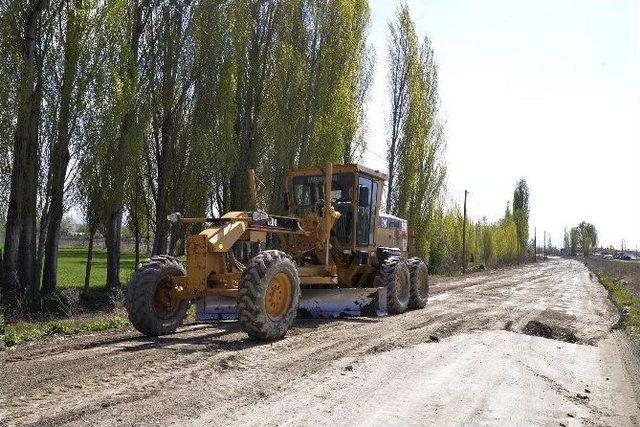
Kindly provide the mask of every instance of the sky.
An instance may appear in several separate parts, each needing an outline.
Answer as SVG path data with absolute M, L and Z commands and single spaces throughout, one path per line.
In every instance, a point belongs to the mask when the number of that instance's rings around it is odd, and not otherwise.
M 462 205 L 464 188 L 469 191 L 468 210 L 471 218 L 495 221 L 503 214 L 518 179 L 525 176 L 531 192 L 530 230 L 537 229 L 539 243 L 545 230 L 557 246 L 562 246 L 563 230 L 585 220 L 597 226 L 600 245 L 620 247 L 622 239 L 630 250 L 640 246 L 640 2 L 617 0 L 604 1 L 570 0 L 502 1 L 408 0 L 409 5 L 419 36 L 431 38 L 439 66 L 439 89 L 447 138 L 446 158 L 448 170 L 447 190 L 451 203 Z M 362 162 L 373 168 L 384 170 L 387 139 L 388 98 L 386 67 L 386 41 L 388 20 L 393 18 L 400 2 L 388 0 L 370 0 L 372 19 L 368 38 L 376 53 L 376 65 L 368 107 L 368 147 Z

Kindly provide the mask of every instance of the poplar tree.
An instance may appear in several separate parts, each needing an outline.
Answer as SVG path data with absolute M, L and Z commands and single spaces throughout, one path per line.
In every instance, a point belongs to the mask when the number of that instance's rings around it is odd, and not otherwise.
M 529 204 L 529 189 L 525 179 L 521 178 L 516 185 L 513 196 L 513 217 L 517 228 L 519 257 L 522 258 L 526 250 L 529 237 L 529 213 L 530 209 Z
M 34 297 L 38 291 L 37 274 L 36 245 L 37 202 L 40 167 L 40 141 L 39 137 L 43 92 L 43 53 L 45 48 L 47 16 L 50 5 L 49 0 L 32 0 L 28 1 L 8 1 L 3 3 L 0 18 L 4 33 L 5 59 L 10 60 L 13 74 L 9 79 L 12 83 L 13 98 L 11 115 L 14 119 L 11 176 L 11 181 L 8 201 L 2 277 L 3 297 L 12 303 L 25 296 Z
M 105 237 L 107 252 L 107 284 L 112 290 L 119 287 L 121 231 L 127 191 L 127 181 L 133 173 L 139 173 L 134 169 L 140 148 L 144 124 L 140 119 L 140 109 L 143 98 L 139 92 L 141 42 L 146 33 L 148 19 L 150 15 L 150 0 L 117 0 L 104 5 L 102 22 L 97 30 L 100 60 L 100 65 L 91 88 L 93 92 L 95 108 L 92 112 L 98 128 L 89 129 L 95 134 L 89 140 L 82 162 L 84 184 L 93 187 L 84 193 L 96 195 L 93 204 L 97 210 L 99 228 Z
M 594 225 L 585 221 L 583 221 L 578 224 L 576 228 L 577 232 L 577 245 L 582 251 L 584 257 L 589 256 L 591 248 L 596 247 L 598 243 L 598 238 L 596 229 Z
M 166 218 L 169 211 L 178 210 L 177 198 L 190 172 L 186 167 L 185 161 L 189 154 L 189 143 L 199 143 L 188 140 L 186 129 L 189 111 L 189 92 L 193 86 L 192 68 L 193 61 L 192 38 L 192 7 L 189 2 L 164 2 L 159 6 L 153 9 L 150 16 L 149 34 L 144 47 L 148 58 L 145 62 L 145 80 L 149 96 L 146 108 L 150 117 L 150 132 L 145 136 L 144 155 L 146 162 L 146 184 L 153 202 L 154 236 L 152 254 L 167 253 L 170 228 Z M 140 184 L 133 187 L 133 199 L 140 199 L 144 187 Z M 140 211 L 135 202 L 130 212 L 139 215 Z
M 444 126 L 439 117 L 438 73 L 434 50 L 428 37 L 419 42 L 407 5 L 403 5 L 398 11 L 395 22 L 389 23 L 389 54 L 391 64 L 389 78 L 389 84 L 391 99 L 391 107 L 388 161 L 389 181 L 387 200 L 388 210 L 393 214 L 407 219 L 412 232 L 416 252 L 427 260 L 429 251 L 429 223 L 436 203 L 443 189 L 446 170 L 443 157 L 445 147 Z
M 44 219 L 40 232 L 44 237 L 44 248 L 39 248 L 44 254 L 44 268 L 42 278 L 42 292 L 51 294 L 56 290 L 57 280 L 58 250 L 64 206 L 69 164 L 72 157 L 71 148 L 75 149 L 74 138 L 78 133 L 79 116 L 83 113 L 87 82 L 90 77 L 89 25 L 94 25 L 94 11 L 85 0 L 68 0 L 63 2 L 62 9 L 58 17 L 61 30 L 55 35 L 60 39 L 61 50 L 52 49 L 53 61 L 51 98 L 49 104 L 57 107 L 54 114 L 51 150 L 49 154 L 46 193 L 49 198 L 47 205 L 48 209 L 41 214 Z
M 364 109 L 370 87 L 373 63 L 373 53 L 365 38 L 370 19 L 369 3 L 362 0 L 355 1 L 335 0 L 329 1 L 307 0 L 297 2 L 285 2 L 276 22 L 277 40 L 274 53 L 274 69 L 268 82 L 266 100 L 270 114 L 263 116 L 260 127 L 265 154 L 269 160 L 262 163 L 261 174 L 274 184 L 267 201 L 271 209 L 277 211 L 282 209 L 283 182 L 282 177 L 285 170 L 293 166 L 307 167 L 324 165 L 328 160 L 337 162 L 357 160 L 363 151 L 366 120 Z

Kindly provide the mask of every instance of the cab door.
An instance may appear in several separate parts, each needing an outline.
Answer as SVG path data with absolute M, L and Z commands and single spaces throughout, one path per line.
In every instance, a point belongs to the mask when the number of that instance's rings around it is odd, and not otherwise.
M 376 180 L 366 175 L 358 175 L 358 198 L 356 220 L 356 247 L 369 247 L 375 245 L 375 222 L 377 213 L 378 199 L 378 184 Z

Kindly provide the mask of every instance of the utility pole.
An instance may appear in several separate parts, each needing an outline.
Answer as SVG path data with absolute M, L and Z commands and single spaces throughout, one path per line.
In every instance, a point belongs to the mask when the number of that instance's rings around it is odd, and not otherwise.
M 546 230 L 544 230 L 543 245 L 543 258 L 546 259 Z
M 533 245 L 534 251 L 534 262 L 537 262 L 537 231 L 535 226 L 534 228 L 534 241 Z
M 465 188 L 464 197 L 463 220 L 463 225 L 462 248 L 462 273 L 465 274 L 466 272 L 466 232 L 467 204 L 467 196 L 468 192 Z

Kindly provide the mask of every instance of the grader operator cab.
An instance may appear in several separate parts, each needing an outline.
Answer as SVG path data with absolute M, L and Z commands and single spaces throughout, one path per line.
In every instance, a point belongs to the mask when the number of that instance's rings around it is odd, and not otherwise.
M 187 238 L 186 268 L 176 259 L 165 255 L 153 257 L 139 267 L 132 277 L 127 294 L 127 308 L 131 322 L 142 333 L 153 336 L 173 333 L 185 317 L 188 307 L 195 302 L 197 320 L 216 321 L 238 319 L 243 329 L 254 339 L 271 340 L 282 338 L 297 316 L 310 317 L 374 316 L 398 314 L 425 306 L 428 296 L 427 266 L 419 258 L 410 258 L 410 240 L 406 220 L 378 212 L 386 175 L 356 164 L 337 165 L 327 164 L 325 168 L 291 169 L 286 176 L 285 208 L 289 215 L 271 215 L 256 208 L 255 176 L 250 170 L 249 181 L 255 211 L 228 212 L 220 218 L 183 218 L 176 212 L 167 218 L 174 223 L 206 223 L 203 231 Z

